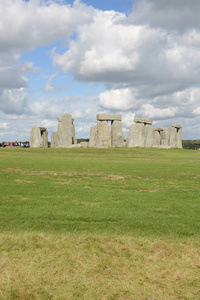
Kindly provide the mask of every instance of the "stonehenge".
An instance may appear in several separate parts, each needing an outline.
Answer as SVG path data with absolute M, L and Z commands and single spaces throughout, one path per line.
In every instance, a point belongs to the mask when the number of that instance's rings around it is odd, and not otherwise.
M 75 127 L 73 123 L 75 121 L 73 120 L 71 114 L 68 114 L 66 113 L 60 117 L 58 117 L 58 128 L 57 132 L 52 132 L 51 135 L 51 147 L 61 147 L 66 148 L 72 146 L 72 145 L 77 143 L 77 139 L 75 135 Z
M 170 147 L 173 148 L 182 148 L 182 126 L 180 125 L 174 124 L 171 126 L 170 133 Z
M 120 114 L 97 114 L 96 119 L 97 117 L 97 125 L 96 127 L 92 127 L 90 131 L 90 138 L 89 147 L 96 147 L 100 148 L 111 147 L 123 147 L 124 145 L 124 137 L 122 129 L 122 119 Z M 111 123 L 111 130 L 108 122 L 109 120 Z
M 47 128 L 41 127 L 33 127 L 31 131 L 30 140 L 30 147 L 33 148 L 42 147 L 47 148 L 48 146 L 48 133 L 46 129 Z
M 96 115 L 97 125 L 90 128 L 90 137 L 89 142 L 81 142 L 77 145 L 77 139 L 75 133 L 74 119 L 72 118 L 71 114 L 66 113 L 59 117 L 58 118 L 58 128 L 56 132 L 55 131 L 51 133 L 51 147 L 56 148 L 61 147 L 65 148 L 84 147 L 84 148 L 91 147 L 101 148 L 114 147 L 144 147 L 169 148 L 182 148 L 182 126 L 177 124 L 172 124 L 170 131 L 164 127 L 154 128 L 152 127 L 153 121 L 147 118 L 135 118 L 133 123 L 129 129 L 129 134 L 125 142 L 124 139 L 124 135 L 122 129 L 122 118 L 120 114 L 110 114 L 102 113 Z M 30 142 L 30 147 L 48 147 L 48 133 L 45 127 L 33 127 L 31 131 Z
M 134 120 L 135 124 L 131 125 L 129 131 L 129 135 L 126 142 L 126 146 L 129 147 L 152 147 L 153 145 L 153 129 L 152 125 L 153 121 L 150 119 L 139 118 L 135 118 Z
M 145 147 L 168 148 L 182 148 L 182 126 L 180 125 L 172 125 L 171 129 L 170 130 L 170 135 L 167 128 L 154 128 L 152 127 L 153 121 L 150 119 L 139 118 L 135 118 L 134 120 L 135 124 L 131 125 L 129 131 L 129 135 L 126 141 L 126 146 L 129 147 Z
M 154 129 L 153 138 L 153 146 L 156 147 L 165 148 L 169 148 L 169 132 L 167 128 L 156 128 Z

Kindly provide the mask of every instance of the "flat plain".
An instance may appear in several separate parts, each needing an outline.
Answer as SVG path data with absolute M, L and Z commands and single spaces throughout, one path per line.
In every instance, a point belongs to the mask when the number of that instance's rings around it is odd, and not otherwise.
M 34 149 L 0 148 L 0 299 L 57 299 L 104 299 L 137 300 L 200 299 L 200 287 L 199 283 L 200 265 L 199 253 L 200 223 L 200 151 L 173 149 L 122 148 L 96 149 L 91 148 L 55 149 Z

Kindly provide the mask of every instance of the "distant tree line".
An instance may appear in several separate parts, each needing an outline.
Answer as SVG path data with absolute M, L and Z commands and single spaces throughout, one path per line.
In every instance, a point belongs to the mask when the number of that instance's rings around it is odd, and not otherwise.
M 182 141 L 183 149 L 188 149 L 199 150 L 200 148 L 200 140 L 184 140 Z

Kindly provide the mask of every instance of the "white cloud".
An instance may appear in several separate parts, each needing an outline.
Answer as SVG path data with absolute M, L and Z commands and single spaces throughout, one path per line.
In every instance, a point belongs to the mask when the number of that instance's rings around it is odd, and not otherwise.
M 10 128 L 11 122 L 16 116 L 32 120 L 29 125 L 42 121 L 44 125 L 52 126 L 53 119 L 65 112 L 71 113 L 74 118 L 78 130 L 86 136 L 89 125 L 96 122 L 95 115 L 100 110 L 119 112 L 123 114 L 123 126 L 126 131 L 135 116 L 148 117 L 152 118 L 167 125 L 171 122 L 182 122 L 188 130 L 194 128 L 196 133 L 198 128 L 200 109 L 199 103 L 200 53 L 200 2 L 195 0 L 162 1 L 158 0 L 137 0 L 132 14 L 128 17 L 124 14 L 113 11 L 106 11 L 96 10 L 76 0 L 72 6 L 63 4 L 59 1 L 46 1 L 32 0 L 28 2 L 21 0 L 0 0 L 0 7 L 0 101 L 0 112 L 7 116 L 1 122 Z M 59 72 L 71 73 L 74 81 L 88 84 L 103 83 L 108 90 L 99 93 L 99 97 L 92 95 L 81 95 L 69 98 L 52 98 L 28 99 L 28 80 L 27 72 L 34 72 L 34 67 L 32 63 L 18 63 L 23 52 L 47 45 L 52 45 L 52 61 L 55 71 L 46 82 L 43 92 L 57 92 L 67 87 L 58 84 Z M 66 47 L 65 51 L 61 54 L 60 49 L 55 49 L 55 43 L 60 39 Z
M 77 29 L 77 39 L 70 42 L 68 50 L 63 54 L 56 53 L 56 48 L 52 52 L 53 65 L 57 69 L 67 73 L 72 72 L 74 79 L 85 82 L 95 83 L 104 83 L 111 89 L 114 85 L 117 90 L 123 85 L 130 86 L 137 88 L 137 93 L 141 98 L 146 97 L 154 97 L 179 91 L 198 84 L 200 76 L 200 52 L 198 47 L 200 39 L 199 35 L 199 31 L 193 29 L 183 35 L 178 33 L 165 31 L 159 28 L 151 28 L 146 25 L 136 25 L 127 23 L 127 19 L 125 15 L 113 11 L 109 12 L 95 11 L 93 21 Z M 148 14 L 146 18 L 148 21 Z
M 128 129 L 133 122 L 135 117 L 135 113 L 129 112 L 123 112 L 122 115 L 122 120 L 124 128 L 124 130 L 126 129 L 127 131 Z
M 197 108 L 193 110 L 193 114 L 196 115 L 200 115 L 200 107 L 197 107 Z
M 175 117 L 175 116 L 178 111 L 178 107 L 174 107 L 162 108 L 164 109 L 157 108 L 150 104 L 144 104 L 141 109 L 142 115 L 145 117 L 155 119 L 165 119 Z
M 49 101 L 38 101 L 30 102 L 27 110 L 27 114 L 37 117 L 42 118 L 46 118 L 50 119 L 55 118 L 56 120 L 58 116 L 67 110 L 67 99 L 60 99 L 56 100 L 52 99 L 47 100 Z
M 100 105 L 106 109 L 121 110 L 128 110 L 134 108 L 135 100 L 134 90 L 127 88 L 123 89 L 117 89 L 109 91 L 106 91 L 100 94 L 99 97 L 99 101 Z
M 10 90 L 6 89 L 1 92 L 0 90 L 0 110 L 7 114 L 15 114 L 19 115 L 24 113 L 26 110 L 28 101 L 27 96 L 25 89 L 21 88 L 20 89 Z
M 60 85 L 56 86 L 52 85 L 52 83 L 58 74 L 57 72 L 55 73 L 49 77 L 49 78 L 46 83 L 44 87 L 44 91 L 45 93 L 50 92 L 61 91 L 66 89 L 71 86 L 68 84 L 66 84 L 62 86 Z
M 0 50 L 17 49 L 20 51 L 27 48 L 46 45 L 56 40 L 63 38 L 68 38 L 70 34 L 72 34 L 76 27 L 90 20 L 92 16 L 93 9 L 88 7 L 77 0 L 72 7 L 69 5 L 61 5 L 58 3 L 51 1 L 49 5 L 43 4 L 39 4 L 39 1 L 32 1 L 26 2 L 22 0 L 1 0 L 0 5 L 0 15 L 1 23 L 0 32 L 1 38 L 0 45 L 3 45 Z M 13 27 L 13 21 L 14 19 L 14 26 Z
M 160 27 L 166 30 L 170 30 L 174 31 L 174 30 L 182 32 L 194 28 L 200 29 L 199 16 L 200 6 L 200 2 L 197 0 L 175 0 L 177 1 L 171 0 L 140 0 L 135 2 L 133 13 L 129 17 L 129 21 L 138 24 L 147 24 L 153 27 Z
M 56 88 L 53 86 L 52 87 L 52 82 L 55 78 L 57 75 L 57 73 L 54 73 L 54 74 L 50 76 L 44 88 L 44 92 L 50 92 L 55 91 Z
M 48 128 L 48 130 L 51 129 L 55 128 L 55 126 L 56 128 L 58 123 L 57 120 L 53 120 L 45 119 L 46 120 L 42 120 L 40 123 L 42 127 Z
M 21 63 L 20 65 L 8 67 L 0 67 L 0 89 L 12 89 L 23 88 L 27 86 L 28 80 L 26 76 L 24 75 L 27 73 L 34 72 L 36 71 L 36 67 L 35 69 L 33 65 L 34 64 L 26 62 L 28 63 Z
M 4 122 L 6 123 L 0 123 L 0 129 L 8 129 L 8 123 Z
M 61 39 L 68 39 L 71 34 L 75 31 L 77 27 L 90 21 L 92 17 L 93 9 L 85 5 L 78 1 L 75 1 L 73 6 L 67 5 L 62 5 L 51 0 L 48 4 L 46 1 L 39 1 L 31 0 L 28 2 L 21 0 L 0 0 L 0 18 L 1 22 L 0 31 L 0 88 L 18 88 L 26 86 L 26 79 L 23 74 L 28 70 L 22 67 L 26 64 L 19 66 L 13 66 L 21 57 L 22 53 L 39 46 L 44 46 Z

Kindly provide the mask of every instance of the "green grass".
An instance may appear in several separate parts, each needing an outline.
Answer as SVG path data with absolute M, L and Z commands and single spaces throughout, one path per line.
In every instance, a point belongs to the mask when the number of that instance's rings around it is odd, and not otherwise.
M 200 264 L 198 251 L 200 232 L 200 151 L 129 148 L 111 149 L 22 149 L 2 148 L 0 152 L 0 233 L 0 299 L 150 299 L 199 299 L 198 277 Z

